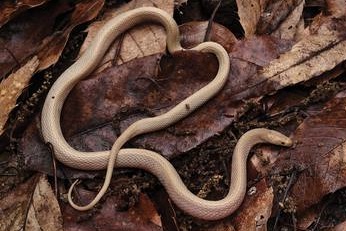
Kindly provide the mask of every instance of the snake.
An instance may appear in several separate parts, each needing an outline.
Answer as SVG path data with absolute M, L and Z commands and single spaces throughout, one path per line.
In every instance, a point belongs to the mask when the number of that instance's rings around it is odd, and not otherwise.
M 89 204 L 82 206 L 75 204 L 72 197 L 72 188 L 78 183 L 78 179 L 72 184 L 68 192 L 68 201 L 73 208 L 83 211 L 93 208 L 105 194 L 109 186 L 114 168 L 119 167 L 141 168 L 156 175 L 167 191 L 174 203 L 184 211 L 195 217 L 207 220 L 215 220 L 220 219 L 230 214 L 238 208 L 244 198 L 246 187 L 246 158 L 252 146 L 261 142 L 267 142 L 279 145 L 290 146 L 291 140 L 282 134 L 273 130 L 261 129 L 250 130 L 241 137 L 237 144 L 233 155 L 231 184 L 229 194 L 221 201 L 210 201 L 199 198 L 188 190 L 171 164 L 158 153 L 144 149 L 122 149 L 123 145 L 135 136 L 163 129 L 183 119 L 217 94 L 223 87 L 227 81 L 230 68 L 230 60 L 227 52 L 220 44 L 213 42 L 204 42 L 190 49 L 185 49 L 181 46 L 179 30 L 175 20 L 166 12 L 154 7 L 140 7 L 123 13 L 109 20 L 98 32 L 88 47 L 76 61 L 60 75 L 49 90 L 42 109 L 41 118 L 41 127 L 43 139 L 53 146 L 56 159 L 70 167 L 82 170 L 98 170 L 107 169 L 103 185 L 95 197 Z M 107 50 L 116 37 L 135 26 L 147 22 L 152 22 L 160 24 L 165 28 L 168 53 L 191 50 L 215 54 L 219 64 L 218 71 L 213 80 L 166 112 L 158 116 L 141 119 L 135 122 L 123 131 L 115 141 L 110 150 L 89 152 L 80 151 L 73 148 L 65 139 L 61 129 L 60 120 L 61 113 L 64 102 L 75 85 L 81 80 L 93 72 L 102 59 Z

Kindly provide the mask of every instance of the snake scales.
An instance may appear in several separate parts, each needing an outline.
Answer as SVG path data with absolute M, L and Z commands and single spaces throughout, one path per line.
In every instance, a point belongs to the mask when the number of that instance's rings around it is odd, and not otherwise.
M 109 185 L 116 160 L 116 167 L 127 167 L 140 168 L 151 172 L 157 176 L 166 189 L 174 203 L 186 212 L 201 219 L 212 220 L 220 219 L 230 214 L 239 207 L 244 197 L 246 188 L 246 160 L 251 147 L 256 144 L 266 142 L 279 145 L 290 146 L 292 142 L 289 138 L 275 131 L 264 129 L 253 129 L 241 137 L 235 148 L 232 161 L 231 183 L 229 193 L 224 199 L 217 201 L 210 201 L 199 198 L 188 190 L 171 164 L 159 154 L 148 150 L 140 149 L 120 149 L 128 140 L 140 134 L 156 131 L 169 126 L 184 118 L 219 92 L 227 81 L 230 66 L 229 55 L 222 46 L 213 42 L 204 42 L 189 50 L 213 53 L 219 62 L 218 72 L 215 78 L 208 84 L 184 100 L 167 112 L 155 117 L 142 119 L 129 126 L 117 139 L 109 151 L 83 152 L 76 150 L 68 144 L 63 136 L 60 125 L 60 117 L 63 104 L 71 89 L 82 79 L 92 72 L 101 60 L 110 45 L 117 36 L 137 24 L 150 21 L 159 23 L 163 25 L 167 34 L 167 48 L 170 53 L 186 50 L 180 46 L 178 27 L 172 17 L 164 11 L 153 7 L 142 7 L 124 13 L 108 21 L 99 31 L 88 48 L 76 62 L 65 71 L 61 75 L 53 85 L 48 94 L 44 104 L 41 117 L 42 133 L 45 141 L 52 144 L 58 160 L 71 167 L 84 170 L 92 170 L 107 169 L 104 184 L 99 192 L 91 203 L 85 206 L 79 206 L 74 203 L 71 196 L 72 189 L 77 182 L 73 183 L 69 190 L 68 197 L 71 206 L 79 210 L 87 210 L 92 208 L 104 195 Z

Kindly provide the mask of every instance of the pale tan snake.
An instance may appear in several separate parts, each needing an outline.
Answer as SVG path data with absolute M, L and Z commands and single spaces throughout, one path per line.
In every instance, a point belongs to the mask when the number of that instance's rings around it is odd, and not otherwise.
M 217 75 L 209 84 L 202 88 L 162 115 L 137 121 L 130 126 L 118 137 L 110 151 L 84 152 L 76 150 L 69 145 L 63 136 L 60 125 L 60 117 L 63 104 L 68 94 L 75 85 L 93 71 L 101 60 L 110 45 L 116 37 L 128 29 L 137 24 L 150 21 L 162 24 L 165 28 L 167 35 L 167 47 L 170 53 L 184 50 L 180 45 L 178 28 L 171 16 L 164 11 L 153 7 L 142 7 L 124 13 L 112 19 L 104 25 L 95 37 L 88 48 L 77 61 L 64 72 L 53 85 L 48 94 L 43 107 L 41 119 L 43 136 L 45 140 L 53 145 L 56 157 L 61 162 L 71 167 L 86 170 L 97 170 L 107 168 L 105 181 L 100 191 L 91 203 L 85 206 L 79 206 L 73 203 L 71 196 L 72 189 L 77 181 L 71 187 L 68 194 L 69 201 L 72 207 L 79 210 L 87 210 L 92 208 L 104 195 L 109 185 L 116 159 L 116 167 L 126 167 L 141 168 L 150 172 L 157 176 L 166 189 L 173 201 L 182 209 L 193 216 L 203 219 L 210 220 L 220 219 L 232 213 L 241 203 L 245 194 L 246 186 L 246 157 L 251 147 L 260 142 L 267 142 L 279 145 L 290 146 L 292 140 L 277 132 L 265 129 L 255 129 L 244 135 L 239 141 L 233 154 L 231 186 L 229 194 L 223 199 L 219 201 L 211 201 L 200 199 L 187 189 L 173 167 L 165 158 L 154 152 L 142 149 L 120 149 L 127 141 L 137 135 L 162 129 L 169 126 L 182 119 L 211 98 L 221 90 L 227 80 L 230 66 L 229 56 L 221 45 L 211 42 L 204 42 L 190 50 L 214 53 L 219 63 L 219 67 Z

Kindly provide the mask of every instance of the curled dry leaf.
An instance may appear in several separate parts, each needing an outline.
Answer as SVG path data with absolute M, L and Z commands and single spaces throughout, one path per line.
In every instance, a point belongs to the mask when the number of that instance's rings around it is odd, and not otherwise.
M 240 207 L 236 212 L 232 220 L 233 225 L 234 223 L 235 230 L 240 231 L 256 230 L 261 231 L 267 231 L 267 222 L 271 215 L 271 211 L 272 209 L 274 196 L 272 187 L 269 187 L 264 179 L 263 179 L 257 183 L 249 189 L 244 201 Z
M 36 56 L 31 59 L 22 67 L 14 73 L 7 78 L 0 82 L 0 104 L 2 108 L 0 112 L 0 136 L 4 131 L 4 127 L 10 113 L 12 109 L 16 106 L 16 102 L 18 98 L 22 92 L 27 86 L 32 76 L 36 70 L 39 64 L 38 58 Z
M 280 171 L 295 166 L 302 170 L 291 190 L 290 193 L 294 200 L 297 207 L 297 211 L 301 212 L 320 201 L 326 194 L 334 192 L 339 189 L 346 186 L 346 173 L 345 162 L 346 158 L 345 151 L 346 144 L 345 140 L 346 134 L 346 112 L 345 108 L 346 98 L 346 91 L 340 93 L 324 107 L 318 110 L 314 107 L 313 111 L 313 115 L 307 118 L 297 129 L 293 137 L 296 142 L 296 147 L 293 149 L 286 150 L 281 153 L 275 165 L 276 171 Z
M 45 3 L 47 0 L 23 0 L 11 1 L 5 0 L 0 3 L 0 28 L 5 24 L 12 18 L 24 11 L 28 9 L 36 7 L 41 5 Z
M 13 20 L 8 23 L 0 29 L 0 78 L 7 75 L 8 73 L 29 57 L 36 53 L 40 60 L 39 70 L 44 69 L 53 64 L 58 60 L 68 38 L 68 35 L 75 26 L 92 19 L 98 14 L 103 5 L 103 0 L 88 0 L 77 3 L 69 16 L 70 21 L 66 22 L 60 21 L 60 26 L 57 22 L 60 15 L 67 14 L 71 9 L 70 5 L 66 2 L 51 1 L 41 7 L 31 9 L 23 13 Z
M 108 50 L 103 59 L 98 66 L 99 68 L 94 72 L 99 72 L 115 64 L 120 64 L 125 63 L 133 59 L 151 55 L 158 53 L 164 53 L 166 49 L 166 35 L 163 27 L 153 24 L 146 24 L 141 26 L 136 26 L 135 28 L 128 31 L 124 34 L 124 37 L 120 37 L 115 40 Z M 105 12 L 102 20 L 91 24 L 88 29 L 88 34 L 81 48 L 80 53 L 83 53 L 93 39 L 100 28 L 109 20 L 126 11 L 144 6 L 154 6 L 164 10 L 172 15 L 174 4 L 172 0 L 163 0 L 165 1 L 157 0 L 153 1 L 145 0 L 138 0 L 136 1 L 132 1 L 119 8 L 108 8 Z

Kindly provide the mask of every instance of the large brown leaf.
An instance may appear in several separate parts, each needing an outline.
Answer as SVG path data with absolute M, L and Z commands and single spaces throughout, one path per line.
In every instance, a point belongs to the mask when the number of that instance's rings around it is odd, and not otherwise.
M 346 91 L 343 91 L 322 108 L 313 107 L 312 115 L 306 119 L 298 128 L 294 134 L 293 138 L 296 142 L 296 146 L 292 149 L 284 150 L 280 155 L 277 162 L 275 171 L 280 171 L 294 166 L 303 170 L 291 190 L 291 195 L 294 199 L 298 212 L 301 212 L 307 208 L 319 202 L 326 194 L 334 192 L 339 189 L 346 186 L 345 150 L 346 144 L 346 113 L 345 109 L 346 97 Z

